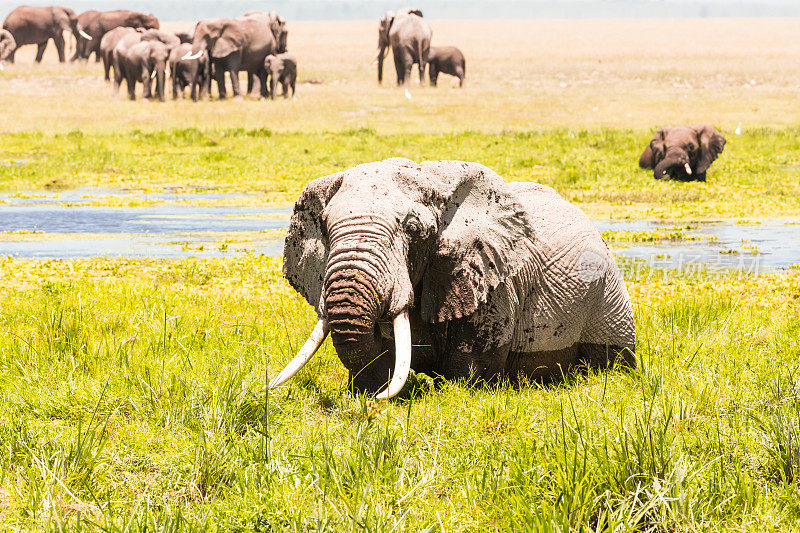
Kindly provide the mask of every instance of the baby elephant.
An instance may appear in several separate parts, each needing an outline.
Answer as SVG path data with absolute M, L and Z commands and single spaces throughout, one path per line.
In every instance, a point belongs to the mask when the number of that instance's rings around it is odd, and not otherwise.
M 269 90 L 271 99 L 275 98 L 277 83 L 280 82 L 282 87 L 282 94 L 284 98 L 288 97 L 288 88 L 291 87 L 292 97 L 294 96 L 297 71 L 297 62 L 293 55 L 286 53 L 275 55 L 269 54 L 265 59 L 264 64 L 269 80 Z
M 709 125 L 699 125 L 697 126 L 683 126 L 665 127 L 657 131 L 639 159 L 639 167 L 646 169 L 654 169 L 654 179 L 670 179 L 684 181 L 706 181 L 706 172 L 713 162 L 723 150 L 727 140 L 713 127 Z
M 457 48 L 450 45 L 445 47 L 430 47 L 428 58 L 429 70 L 429 77 L 431 86 L 436 86 L 439 72 L 457 77 L 459 80 L 459 87 L 462 87 L 465 76 L 465 59 L 463 53 Z

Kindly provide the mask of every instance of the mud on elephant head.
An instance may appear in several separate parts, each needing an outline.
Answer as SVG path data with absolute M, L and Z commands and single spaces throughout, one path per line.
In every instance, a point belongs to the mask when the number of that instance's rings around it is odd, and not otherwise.
M 629 297 L 614 260 L 596 229 L 580 210 L 566 203 L 554 190 L 535 184 L 510 184 L 480 164 L 451 161 L 416 162 L 398 158 L 363 165 L 310 182 L 296 203 L 284 247 L 284 275 L 292 286 L 314 307 L 319 318 L 312 335 L 289 365 L 270 384 L 271 389 L 285 382 L 309 361 L 329 332 L 341 363 L 348 369 L 350 389 L 391 397 L 401 390 L 411 369 L 451 379 L 537 378 L 536 370 L 560 357 L 577 359 L 586 345 L 614 347 L 632 352 L 634 328 Z
M 683 181 L 706 181 L 706 171 L 723 150 L 727 140 L 715 128 L 709 125 L 698 125 L 696 126 L 684 126 L 664 127 L 657 131 L 639 159 L 639 167 L 646 169 L 654 169 L 654 179 L 671 179 Z

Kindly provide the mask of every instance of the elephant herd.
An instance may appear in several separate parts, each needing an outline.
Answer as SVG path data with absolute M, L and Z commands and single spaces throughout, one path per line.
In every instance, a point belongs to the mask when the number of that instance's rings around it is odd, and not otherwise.
M 274 97 L 279 82 L 284 97 L 294 93 L 297 69 L 296 59 L 287 52 L 288 33 L 286 20 L 275 12 L 250 11 L 237 18 L 222 18 L 203 20 L 197 23 L 193 34 L 184 33 L 174 34 L 162 31 L 158 19 L 153 15 L 126 10 L 100 11 L 91 10 L 77 16 L 73 10 L 58 6 L 42 7 L 19 6 L 8 15 L 0 32 L 0 69 L 3 61 L 14 62 L 15 51 L 21 46 L 35 43 L 38 47 L 36 62 L 40 62 L 49 41 L 53 41 L 57 49 L 60 62 L 64 62 L 64 32 L 71 31 L 76 41 L 75 52 L 71 60 L 88 60 L 93 53 L 96 61 L 103 61 L 106 81 L 110 81 L 110 71 L 114 71 L 113 86 L 116 94 L 122 81 L 126 81 L 129 98 L 135 99 L 136 83 L 142 83 L 142 97 L 164 99 L 167 65 L 171 73 L 173 98 L 183 94 L 187 86 L 191 88 L 191 96 L 194 100 L 203 95 L 210 95 L 212 79 L 216 80 L 220 99 L 227 96 L 225 73 L 229 75 L 233 96 L 240 97 L 239 71 L 246 71 L 248 80 L 247 93 L 255 97 Z M 152 79 L 156 82 L 155 94 L 152 90 Z
M 431 47 L 432 31 L 419 9 L 406 8 L 396 11 L 389 11 L 380 19 L 378 31 L 378 49 L 375 57 L 378 65 L 377 80 L 381 84 L 383 77 L 383 63 L 388 47 L 392 50 L 398 85 L 406 84 L 410 79 L 413 65 L 418 64 L 420 84 L 424 84 L 425 71 L 427 66 L 431 86 L 436 86 L 439 74 L 444 73 L 458 78 L 460 87 L 462 88 L 466 72 L 465 55 L 457 48 L 452 46 L 438 47 Z

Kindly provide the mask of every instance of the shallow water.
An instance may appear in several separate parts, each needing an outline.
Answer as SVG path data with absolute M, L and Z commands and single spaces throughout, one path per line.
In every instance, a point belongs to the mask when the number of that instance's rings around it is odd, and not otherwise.
M 0 207 L 0 231 L 43 232 L 54 236 L 0 236 L 0 255 L 41 258 L 54 257 L 61 258 L 103 256 L 155 257 L 216 256 L 251 252 L 281 256 L 283 239 L 251 233 L 267 230 L 282 230 L 288 226 L 291 210 L 270 208 L 169 206 L 120 208 L 83 205 L 103 193 L 95 189 L 90 196 L 84 191 L 50 195 L 46 198 L 20 198 L 0 197 L 7 204 Z M 800 224 L 770 221 L 759 224 L 740 224 L 730 221 L 691 223 L 693 229 L 683 230 L 687 234 L 700 236 L 700 240 L 683 240 L 613 245 L 614 251 L 629 266 L 638 264 L 667 269 L 735 269 L 751 272 L 758 272 L 800 264 Z M 647 221 L 596 221 L 599 231 L 666 231 L 675 224 Z M 189 197 L 211 198 L 210 194 L 171 192 L 150 193 L 161 198 L 182 199 Z M 236 242 L 236 232 L 247 232 L 248 242 Z M 231 244 L 219 246 L 224 239 L 230 239 Z M 66 201 L 73 202 L 71 206 L 59 205 Z
M 688 236 L 699 236 L 700 240 L 681 240 L 644 243 L 619 244 L 612 246 L 617 257 L 621 257 L 657 268 L 684 270 L 696 270 L 733 269 L 756 273 L 800 264 L 800 223 L 771 221 L 755 224 L 741 224 L 731 221 L 680 223 L 682 227 L 688 225 L 695 229 L 682 230 Z M 675 223 L 663 223 L 648 221 L 600 221 L 594 223 L 600 231 L 664 231 L 674 227 Z

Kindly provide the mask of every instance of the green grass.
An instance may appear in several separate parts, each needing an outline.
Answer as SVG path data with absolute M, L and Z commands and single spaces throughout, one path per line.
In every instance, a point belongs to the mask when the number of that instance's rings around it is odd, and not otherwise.
M 468 131 L 449 134 L 381 134 L 372 130 L 278 133 L 263 129 L 186 129 L 108 134 L 76 131 L 64 134 L 16 133 L 0 134 L 0 162 L 25 161 L 0 167 L 0 188 L 7 190 L 61 189 L 85 186 L 151 189 L 173 185 L 189 190 L 216 187 L 223 191 L 255 193 L 254 197 L 236 202 L 290 205 L 309 180 L 365 162 L 403 155 L 414 160 L 453 159 L 483 162 L 508 180 L 536 181 L 551 186 L 594 216 L 609 218 L 641 218 L 728 217 L 761 218 L 795 216 L 800 210 L 800 179 L 794 170 L 800 166 L 800 146 L 796 141 L 800 131 L 796 128 L 746 130 L 741 136 L 731 136 L 723 154 L 710 170 L 708 183 L 679 183 L 653 180 L 651 172 L 637 168 L 638 156 L 651 135 L 651 131 L 603 129 L 597 131 L 561 129 L 516 133 L 493 134 Z M 123 205 L 138 205 L 142 200 L 135 198 L 112 200 Z
M 290 383 L 266 397 L 262 386 L 290 358 L 315 322 L 310 308 L 282 281 L 277 260 L 247 256 L 238 259 L 0 261 L 0 518 L 0 528 L 124 531 L 165 530 L 336 530 L 405 531 L 612 530 L 616 531 L 795 530 L 800 516 L 797 479 L 800 472 L 800 273 L 714 278 L 657 276 L 645 271 L 629 282 L 637 318 L 639 367 L 634 372 L 578 376 L 553 387 L 472 389 L 453 382 L 435 390 L 424 376 L 416 376 L 413 400 L 377 403 L 345 393 L 346 374 L 329 345 Z

